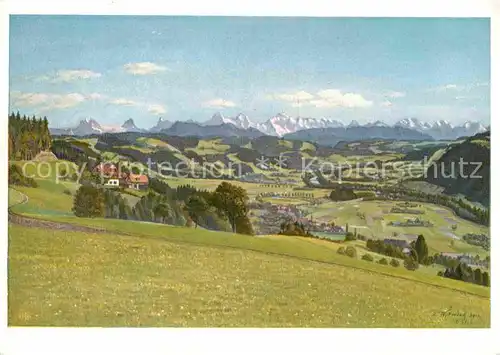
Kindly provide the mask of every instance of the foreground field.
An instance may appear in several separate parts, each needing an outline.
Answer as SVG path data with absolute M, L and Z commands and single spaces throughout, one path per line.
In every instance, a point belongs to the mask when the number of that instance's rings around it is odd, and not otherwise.
M 240 249 L 205 246 L 186 243 L 180 244 L 172 240 L 186 241 L 194 231 L 181 228 L 163 228 L 162 235 L 170 240 L 75 232 L 64 232 L 11 225 L 9 229 L 9 326 L 35 325 L 40 326 L 150 326 L 349 327 L 489 327 L 489 297 L 460 292 L 449 288 L 434 286 L 359 269 Z M 279 245 L 279 240 L 263 240 L 259 247 L 270 247 Z M 297 249 L 303 249 L 305 241 L 297 239 Z M 212 233 L 227 239 L 238 236 Z M 202 232 L 199 239 L 209 236 L 211 232 Z M 255 248 L 259 246 L 259 238 L 247 238 L 255 241 Z M 320 245 L 317 250 L 329 251 Z M 485 289 L 477 287 L 470 290 Z
M 58 215 L 43 216 L 44 220 L 66 223 L 76 226 L 89 227 L 107 231 L 112 234 L 120 234 L 150 240 L 159 240 L 167 242 L 184 243 L 191 245 L 228 248 L 261 252 L 274 255 L 293 257 L 312 261 L 316 261 L 345 266 L 378 273 L 389 276 L 420 282 L 438 287 L 444 287 L 484 297 L 489 297 L 489 288 L 437 276 L 435 272 L 431 275 L 427 272 L 418 272 L 409 271 L 402 267 L 395 268 L 361 260 L 361 253 L 367 251 L 357 241 L 348 243 L 356 246 L 360 253 L 355 259 L 339 255 L 335 252 L 338 245 L 330 242 L 307 238 L 283 236 L 252 236 L 165 225 L 148 222 L 140 222 L 112 219 L 82 218 Z

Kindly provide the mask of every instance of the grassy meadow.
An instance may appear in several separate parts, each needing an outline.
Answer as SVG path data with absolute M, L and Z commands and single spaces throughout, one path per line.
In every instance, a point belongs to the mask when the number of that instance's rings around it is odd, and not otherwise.
M 480 295 L 468 294 L 454 290 L 407 280 L 355 268 L 232 248 L 220 248 L 129 236 L 60 231 L 9 226 L 9 274 L 8 289 L 10 326 L 113 326 L 268 327 L 490 327 L 489 298 Z
M 332 201 L 313 206 L 302 207 L 308 212 L 310 217 L 323 222 L 329 222 L 333 221 L 337 224 L 344 226 L 349 223 L 349 231 L 355 231 L 370 238 L 390 238 L 394 236 L 403 237 L 407 235 L 415 235 L 424 234 L 431 253 L 442 252 L 451 252 L 477 254 L 483 257 L 489 254 L 482 248 L 470 245 L 461 240 L 461 236 L 468 233 L 480 233 L 489 234 L 489 228 L 457 217 L 451 210 L 441 206 L 425 203 L 419 203 L 420 207 L 415 207 L 410 209 L 422 210 L 425 214 L 390 213 L 391 209 L 398 206 L 399 201 L 354 201 L 336 202 Z M 406 227 L 389 225 L 390 222 L 402 222 L 416 217 L 433 223 L 433 227 Z M 457 225 L 456 231 L 452 229 L 452 225 Z

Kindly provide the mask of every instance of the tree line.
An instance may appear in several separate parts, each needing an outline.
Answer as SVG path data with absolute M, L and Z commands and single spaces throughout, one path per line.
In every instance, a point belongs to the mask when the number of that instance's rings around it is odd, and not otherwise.
M 403 259 L 405 268 L 413 271 L 418 269 L 419 265 L 428 265 L 432 263 L 432 259 L 429 256 L 428 247 L 423 235 L 419 235 L 416 241 L 412 241 L 410 244 L 408 253 L 404 253 L 402 248 L 385 242 L 381 240 L 372 240 L 370 239 L 366 241 L 366 245 L 367 249 L 380 254 L 386 255 L 390 257 Z
M 438 276 L 441 276 L 470 283 L 472 283 L 489 287 L 490 285 L 490 277 L 488 271 L 483 271 L 479 268 L 473 269 L 469 266 L 464 263 L 460 263 L 454 267 L 448 267 L 443 273 L 442 271 L 438 272 Z
M 91 183 L 82 185 L 78 190 L 74 198 L 73 211 L 77 217 L 99 217 L 138 220 L 186 226 L 202 227 L 213 230 L 230 231 L 243 234 L 254 234 L 252 226 L 248 217 L 248 195 L 244 189 L 224 181 L 213 191 L 200 190 L 188 185 L 180 186 L 174 189 L 164 182 L 158 179 L 152 178 L 149 192 L 138 201 L 132 207 L 119 191 L 107 189 Z
M 9 114 L 8 150 L 8 155 L 10 160 L 31 160 L 40 152 L 50 149 L 52 141 L 48 125 L 48 121 L 46 117 L 38 118 L 34 116 L 28 117 L 25 115 L 21 116 L 19 112 Z

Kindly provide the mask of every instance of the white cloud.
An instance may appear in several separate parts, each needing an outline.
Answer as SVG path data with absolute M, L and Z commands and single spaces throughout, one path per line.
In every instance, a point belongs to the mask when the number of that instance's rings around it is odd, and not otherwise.
M 294 102 L 294 103 L 302 101 L 308 101 L 314 99 L 314 95 L 311 94 L 305 91 L 300 91 L 293 93 L 281 94 L 271 95 L 269 98 L 283 101 Z
M 91 100 L 100 100 L 105 98 L 105 96 L 98 93 L 92 93 L 88 95 L 87 94 L 87 98 Z
M 477 88 L 489 86 L 489 82 L 480 82 L 478 83 L 474 83 L 461 85 L 457 84 L 452 84 L 452 83 L 427 89 L 426 91 L 431 92 L 435 92 L 437 93 L 450 91 L 448 92 L 468 92 L 473 90 Z
M 156 115 L 166 114 L 166 109 L 164 105 L 159 104 L 143 102 L 140 102 L 123 98 L 117 98 L 109 101 L 109 103 L 116 105 L 130 107 L 138 107 L 147 109 L 147 112 Z
M 140 104 L 135 101 L 122 98 L 118 98 L 109 101 L 111 104 L 123 106 L 137 106 Z
M 292 107 L 313 106 L 319 108 L 348 107 L 348 108 L 361 107 L 367 107 L 372 106 L 373 102 L 365 99 L 362 95 L 354 93 L 344 93 L 337 89 L 324 89 L 326 90 L 321 90 L 314 94 L 304 91 L 300 91 L 293 93 L 271 95 L 269 98 L 272 99 L 290 102 Z
M 390 98 L 401 98 L 406 96 L 406 94 L 405 92 L 392 91 L 388 92 L 384 95 Z
M 445 84 L 447 85 L 443 85 L 427 89 L 426 91 L 429 92 L 440 93 L 448 91 L 459 91 L 465 88 L 465 86 L 460 86 L 456 84 Z
M 389 101 L 387 100 L 385 101 L 381 103 L 380 102 L 380 106 L 385 107 L 391 107 L 392 105 L 393 104 Z
M 350 108 L 359 107 L 367 107 L 372 106 L 373 102 L 365 99 L 362 95 L 353 93 L 343 93 L 339 90 L 335 89 L 329 89 L 325 90 L 322 90 L 317 93 L 319 99 L 313 100 L 310 102 L 313 106 L 320 107 L 346 107 Z
M 56 74 L 44 75 L 35 79 L 41 81 L 48 81 L 53 83 L 66 82 L 71 82 L 79 80 L 85 80 L 102 77 L 102 74 L 88 70 L 80 69 L 82 70 L 59 70 L 54 73 Z
M 101 74 L 99 73 L 94 72 L 90 70 L 61 70 L 56 73 L 56 79 L 62 81 L 68 82 L 78 80 L 97 78 L 101 77 Z
M 61 94 L 43 93 L 34 93 L 12 92 L 11 95 L 11 99 L 14 106 L 22 108 L 31 107 L 37 107 L 40 111 L 44 111 L 56 109 L 64 109 L 74 107 L 88 100 L 91 97 L 78 93 Z
M 203 106 L 213 108 L 223 108 L 236 107 L 236 103 L 235 103 L 232 101 L 226 100 L 219 98 L 215 99 L 213 99 L 205 102 L 204 101 Z
M 126 72 L 130 74 L 137 75 L 149 75 L 154 74 L 168 70 L 167 69 L 167 68 L 156 64 L 151 62 L 142 62 L 138 63 L 130 63 L 126 64 L 123 66 Z
M 68 109 L 79 105 L 87 101 L 107 100 L 108 103 L 116 105 L 129 107 L 134 106 L 146 108 L 148 112 L 157 115 L 166 113 L 166 108 L 159 104 L 139 102 L 123 98 L 119 98 L 111 99 L 104 95 L 95 92 L 88 94 L 74 93 L 64 94 L 42 93 L 29 93 L 16 91 L 10 92 L 10 99 L 14 108 L 37 108 L 40 112 L 45 111 L 59 109 Z
M 164 106 L 157 104 L 153 104 L 148 106 L 148 112 L 153 113 L 151 114 L 158 115 L 165 114 L 166 112 L 166 110 Z

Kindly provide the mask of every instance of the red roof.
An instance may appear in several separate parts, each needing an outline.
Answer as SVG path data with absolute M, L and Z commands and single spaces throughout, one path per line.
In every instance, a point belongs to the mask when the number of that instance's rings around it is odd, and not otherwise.
M 130 183 L 147 184 L 148 184 L 149 180 L 147 176 L 145 175 L 129 174 L 128 179 L 127 179 Z
M 114 164 L 110 163 L 101 163 L 95 167 L 94 170 L 96 172 L 109 176 L 115 176 L 117 173 L 117 168 Z

